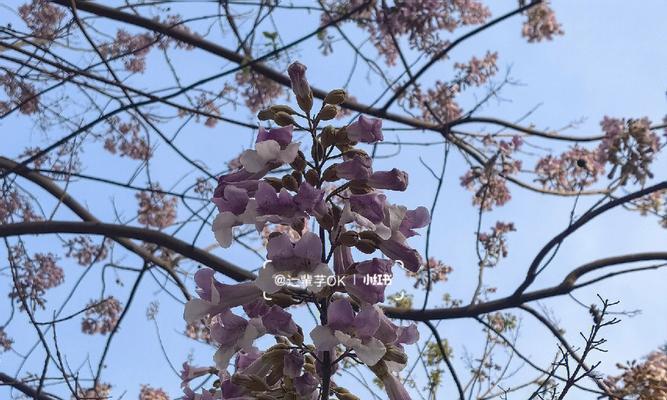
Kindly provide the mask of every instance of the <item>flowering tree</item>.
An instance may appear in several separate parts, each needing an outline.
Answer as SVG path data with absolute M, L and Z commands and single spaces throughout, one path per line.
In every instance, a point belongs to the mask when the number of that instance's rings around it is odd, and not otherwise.
M 561 399 L 567 397 L 665 399 L 665 351 L 653 352 L 641 363 L 621 364 L 621 374 L 605 376 L 596 358 L 610 346 L 604 337 L 620 320 L 616 293 L 603 293 L 595 304 L 582 304 L 590 321 L 571 334 L 560 327 L 549 310 L 534 306 L 622 275 L 663 268 L 667 251 L 613 254 L 559 271 L 557 283 L 536 288 L 570 237 L 605 214 L 622 209 L 654 216 L 667 227 L 667 183 L 653 173 L 664 142 L 661 125 L 644 118 L 603 117 L 598 135 L 584 136 L 545 130 L 480 114 L 514 79 L 499 78 L 498 53 L 491 50 L 463 61 L 452 61 L 452 52 L 506 21 L 523 17 L 522 36 L 530 43 L 554 39 L 565 32 L 547 1 L 523 1 L 503 11 L 477 0 L 376 1 L 340 0 L 298 4 L 275 2 L 125 2 L 112 5 L 83 0 L 34 0 L 6 9 L 12 23 L 0 28 L 1 123 L 6 130 L 17 130 L 0 156 L 0 229 L 6 262 L 0 269 L 9 294 L 0 324 L 1 382 L 12 397 L 98 399 L 121 398 L 128 389 L 141 400 L 286 399 L 436 398 L 483 399 L 502 398 Z M 510 288 L 487 280 L 508 257 L 512 235 L 521 228 L 518 221 L 497 221 L 484 230 L 485 220 L 511 202 L 515 190 L 561 200 L 570 206 L 569 218 L 516 275 Z M 476 220 L 469 268 L 455 282 L 473 281 L 466 299 L 443 286 L 454 283 L 454 268 L 443 260 L 436 211 L 443 195 L 454 193 L 444 176 L 455 153 L 461 156 L 457 181 Z M 311 86 L 296 52 L 314 43 L 318 51 L 308 73 L 345 64 L 338 53 L 346 50 L 354 60 L 346 84 L 328 91 Z M 154 325 L 158 354 L 126 353 L 114 359 L 114 338 L 143 331 L 130 317 L 139 302 L 147 303 L 146 319 Z M 520 313 L 547 329 L 542 341 L 554 357 L 538 361 L 520 350 Z M 130 364 L 162 362 L 178 376 L 166 378 L 156 366 L 137 389 L 109 376 Z M 464 357 L 440 322 L 472 321 L 478 329 L 466 339 Z M 368 91 L 353 82 L 361 67 L 382 84 L 375 102 L 358 101 Z M 403 147 L 438 148 L 439 174 L 416 153 L 403 154 Z M 164 314 L 184 317 L 173 343 L 159 322 Z M 435 136 L 439 141 L 401 142 L 402 132 Z M 424 177 L 407 174 L 415 159 L 422 161 Z M 314 18 L 312 31 L 291 24 Z M 427 185 L 436 192 L 431 200 L 423 196 Z M 195 344 L 202 359 L 186 353 Z M 390 131 L 399 141 L 384 140 Z

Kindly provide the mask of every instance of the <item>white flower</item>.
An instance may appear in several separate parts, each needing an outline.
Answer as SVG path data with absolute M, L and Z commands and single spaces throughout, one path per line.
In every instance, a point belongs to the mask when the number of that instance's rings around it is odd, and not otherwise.
M 240 162 L 247 171 L 251 173 L 256 173 L 262 171 L 268 163 L 277 162 L 281 164 L 293 162 L 297 155 L 300 143 L 291 143 L 287 145 L 285 149 L 281 149 L 280 144 L 274 140 L 266 140 L 256 143 L 255 150 L 245 150 L 240 157 Z

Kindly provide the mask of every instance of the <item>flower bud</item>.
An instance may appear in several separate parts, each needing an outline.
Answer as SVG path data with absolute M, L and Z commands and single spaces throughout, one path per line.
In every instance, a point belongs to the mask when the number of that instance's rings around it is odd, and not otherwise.
M 336 164 L 334 164 L 327 168 L 324 172 L 322 176 L 323 181 L 332 182 L 338 180 L 336 169 Z
M 324 101 L 327 104 L 338 105 L 342 103 L 346 100 L 346 91 L 343 89 L 337 89 L 330 91 L 325 98 Z
M 320 111 L 317 116 L 318 121 L 319 120 L 324 121 L 330 120 L 336 117 L 338 111 L 336 106 L 330 104 L 326 104 Z
M 334 221 L 332 216 L 328 214 L 325 214 L 320 216 L 317 220 L 320 225 L 325 229 L 331 229 L 333 226 Z
M 268 183 L 277 191 L 279 191 L 282 189 L 283 185 L 281 179 L 280 179 L 273 177 L 266 177 L 265 180 Z
M 295 192 L 298 190 L 299 186 L 297 180 L 291 175 L 284 175 L 281 180 L 283 186 L 287 189 Z
M 373 231 L 372 231 L 366 230 L 368 231 L 363 231 L 358 234 L 359 238 L 363 240 L 368 240 L 372 242 L 376 247 L 380 245 L 382 242 L 382 240 L 378 234 Z
M 305 174 L 305 178 L 306 182 L 307 182 L 314 187 L 316 187 L 319 183 L 319 177 L 317 171 L 313 169 L 309 169 Z
M 343 245 L 347 247 L 354 247 L 357 243 L 359 240 L 359 234 L 355 231 L 347 231 L 343 233 L 342 233 L 339 238 L 339 242 Z
M 401 364 L 405 364 L 408 360 L 407 356 L 403 350 L 396 346 L 391 344 L 386 344 L 386 352 L 383 358 L 384 360 L 391 361 Z
M 290 162 L 290 166 L 296 170 L 300 171 L 304 170 L 307 164 L 306 163 L 304 154 L 299 150 L 297 156 L 291 164 Z
M 304 336 L 301 327 L 296 328 L 298 329 L 296 333 L 291 336 L 290 338 L 291 342 L 300 346 L 303 344 L 304 340 Z
M 335 144 L 336 142 L 336 131 L 334 127 L 330 125 L 329 125 L 324 128 L 320 134 L 320 140 L 322 144 L 325 148 L 329 147 Z
M 299 185 L 300 185 L 303 180 L 303 174 L 299 170 L 295 170 L 291 172 L 291 174 L 296 180 Z
M 284 112 L 290 115 L 292 115 L 296 114 L 296 111 L 289 106 L 287 105 L 274 105 L 269 108 L 269 110 L 274 113 L 283 112 Z
M 375 252 L 376 250 L 375 243 L 371 240 L 365 239 L 361 239 L 356 243 L 355 247 L 360 251 L 366 254 L 371 254 Z
M 274 114 L 274 121 L 280 126 L 284 126 L 293 125 L 295 122 L 292 116 L 287 113 L 283 111 L 281 111 Z
M 275 119 L 274 118 L 274 112 L 270 109 L 263 109 L 265 110 L 260 110 L 257 115 L 258 119 L 262 121 L 271 120 Z
M 297 98 L 297 102 L 302 110 L 308 113 L 311 109 L 313 104 L 313 98 L 311 89 L 305 75 L 307 67 L 299 62 L 293 62 L 288 68 L 288 74 L 290 78 L 292 89 Z

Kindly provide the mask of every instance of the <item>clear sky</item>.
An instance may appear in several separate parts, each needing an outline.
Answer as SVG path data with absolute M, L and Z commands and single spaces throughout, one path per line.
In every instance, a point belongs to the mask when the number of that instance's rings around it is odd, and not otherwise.
M 511 19 L 468 42 L 452 54 L 452 61 L 462 61 L 490 50 L 498 51 L 501 74 L 511 67 L 511 76 L 522 84 L 508 87 L 501 95 L 506 101 L 491 104 L 478 114 L 514 121 L 539 105 L 527 120 L 538 128 L 551 129 L 582 121 L 570 134 L 598 134 L 601 117 L 648 117 L 657 122 L 666 114 L 667 67 L 666 26 L 667 2 L 656 0 L 634 1 L 608 0 L 560 1 L 553 3 L 566 34 L 552 42 L 528 45 L 520 36 L 522 17 Z M 145 311 L 149 303 L 160 297 L 159 326 L 165 350 L 177 370 L 191 351 L 198 364 L 208 363 L 213 351 L 182 338 L 182 305 L 159 293 L 158 283 L 148 280 L 112 346 L 103 380 L 115 383 L 114 397 L 135 398 L 141 383 L 164 387 L 174 398 L 180 394 L 179 381 L 163 360 L 152 322 L 146 320 Z M 664 293 L 667 272 L 662 271 L 622 277 L 576 293 L 577 298 L 586 304 L 594 303 L 596 293 L 612 300 L 621 300 L 618 310 L 643 309 L 642 313 L 605 332 L 609 353 L 594 355 L 603 362 L 601 372 L 615 372 L 614 363 L 643 356 L 664 343 L 667 329 L 667 304 Z M 443 292 L 468 300 L 474 287 L 477 270 L 473 247 L 477 211 L 470 206 L 471 194 L 459 186 L 459 178 L 465 171 L 465 162 L 453 152 L 433 224 L 431 255 L 453 266 L 454 270 L 448 282 L 438 286 L 431 304 L 437 305 Z M 482 225 L 486 230 L 496 221 L 514 221 L 518 231 L 509 236 L 510 256 L 487 275 L 487 282 L 499 287 L 496 296 L 508 294 L 523 277 L 528 264 L 546 241 L 566 226 L 573 199 L 549 198 L 512 187 L 513 201 L 485 216 Z M 667 234 L 654 219 L 619 209 L 599 218 L 566 241 L 553 263 L 535 287 L 553 284 L 578 265 L 605 256 L 664 249 L 667 244 Z M 183 151 L 217 171 L 251 142 L 252 131 L 223 123 L 211 130 L 200 124 L 189 124 L 176 141 Z M 443 147 L 404 147 L 398 157 L 378 160 L 376 169 L 398 166 L 410 172 L 411 188 L 406 193 L 390 194 L 390 201 L 411 206 L 430 205 L 434 190 L 433 180 L 417 158 L 439 171 Z M 312 40 L 290 56 L 308 65 L 309 81 L 319 88 L 339 88 L 345 81 L 354 57 L 341 41 L 335 44 L 333 57 L 323 57 Z M 115 209 L 127 218 L 135 212 L 136 202 L 131 192 L 110 192 L 108 187 L 80 181 L 68 189 L 102 219 L 111 220 Z M 95 366 L 103 337 L 81 336 L 77 318 L 58 326 L 59 344 L 71 368 Z M 556 351 L 556 341 L 527 315 L 519 313 L 522 326 L 518 344 L 523 353 L 545 366 Z M 167 187 L 186 188 L 197 176 L 184 163 L 173 163 L 174 154 L 161 144 L 152 165 L 153 177 Z M 455 364 L 464 371 L 463 354 L 479 352 L 479 343 L 472 340 L 480 329 L 473 321 L 445 321 L 438 326 L 454 350 Z M 46 143 L 27 121 L 13 117 L 0 121 L 3 138 L 0 155 L 13 157 L 26 146 Z M 587 311 L 566 297 L 544 302 L 560 322 L 572 342 L 578 344 L 578 331 L 587 329 L 591 321 Z M 176 54 L 175 63 L 185 83 L 232 66 L 200 51 Z M 127 178 L 136 164 L 108 156 L 98 144 L 91 144 L 84 155 L 87 174 Z M 316 28 L 317 19 L 304 13 L 301 20 L 278 10 L 274 19 L 286 42 Z M 348 91 L 362 102 L 374 101 L 382 83 L 361 67 L 352 78 Z M 61 260 L 67 274 L 67 284 L 53 290 L 41 319 L 48 319 L 63 301 L 67 289 L 84 270 L 68 260 Z M 32 342 L 33 331 L 19 315 L 7 331 L 18 342 L 17 351 L 24 354 Z M 258 269 L 262 260 L 239 247 L 214 252 L 240 265 Z M 133 84 L 153 88 L 172 85 L 166 70 L 130 79 Z M 99 296 L 101 285 L 98 271 L 90 271 L 80 285 L 90 299 Z M 385 133 L 386 140 L 437 141 L 436 134 L 419 132 L 396 133 Z M 120 275 L 126 287 L 114 286 L 115 273 L 107 271 L 107 293 L 125 299 L 133 278 Z M 28 238 L 34 249 L 61 252 L 59 243 L 52 237 Z M 0 371 L 11 373 L 18 369 L 18 358 L 10 352 L 0 355 Z M 451 75 L 451 62 L 442 62 L 426 75 L 426 82 Z M 44 356 L 37 350 L 22 371 L 40 372 Z M 211 4 L 174 5 L 186 13 L 215 9 Z M 665 179 L 665 156 L 653 166 L 656 181 Z M 515 5 L 515 1 L 493 2 L 496 14 Z M 215 241 L 207 228 L 197 243 L 204 247 Z M 229 110 L 226 115 L 251 121 L 245 110 Z M 67 304 L 62 316 L 78 310 L 82 302 Z M 35 192 L 49 210 L 55 203 L 41 193 Z M 443 393 L 452 393 L 451 379 L 444 377 Z M 10 11 L 0 8 L 0 20 L 13 19 Z M 153 51 L 148 62 L 163 63 L 158 53 Z M 59 219 L 74 218 L 69 212 L 58 210 Z M 127 256 L 124 264 L 137 266 L 135 257 Z M 395 283 L 395 290 L 411 285 L 403 280 Z M 8 309 L 5 303 L 0 306 L 0 323 Z M 412 244 L 423 250 L 423 238 L 416 238 Z M 590 201 L 584 198 L 577 209 L 582 211 Z M 360 34 L 351 30 L 352 40 L 360 42 Z M 197 227 L 191 224 L 184 233 L 196 232 Z M 9 390 L 0 387 L 0 397 L 5 398 Z M 381 153 L 393 153 L 394 149 L 381 147 Z M 7 5 L 14 9 L 19 2 L 10 0 Z M 2 274 L 1 281 L 9 285 L 8 277 Z M 369 44 L 362 48 L 372 55 Z M 95 349 L 87 361 L 88 349 Z

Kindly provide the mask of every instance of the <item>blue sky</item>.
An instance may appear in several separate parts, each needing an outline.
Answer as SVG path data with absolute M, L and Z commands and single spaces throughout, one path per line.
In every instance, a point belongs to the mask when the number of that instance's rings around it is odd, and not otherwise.
M 617 0 L 576 1 L 555 1 L 554 7 L 566 33 L 552 42 L 528 45 L 520 36 L 522 18 L 514 18 L 475 38 L 452 53 L 452 61 L 462 61 L 490 50 L 498 51 L 501 73 L 511 66 L 511 76 L 522 83 L 507 88 L 501 96 L 508 101 L 490 104 L 478 114 L 515 120 L 538 105 L 528 120 L 539 128 L 552 129 L 583 120 L 570 134 L 597 134 L 602 116 L 633 117 L 647 116 L 657 122 L 666 114 L 667 60 L 665 13 L 667 6 L 663 1 L 628 2 Z M 179 382 L 162 360 L 153 325 L 145 317 L 146 306 L 158 296 L 161 300 L 159 319 L 164 347 L 177 369 L 191 350 L 199 363 L 206 363 L 213 352 L 184 339 L 179 333 L 182 329 L 182 305 L 158 293 L 157 283 L 149 281 L 114 342 L 103 379 L 115 383 L 114 397 L 135 398 L 139 385 L 147 383 L 167 389 L 176 398 Z M 643 309 L 643 313 L 606 332 L 608 353 L 595 355 L 603 361 L 602 372 L 614 372 L 614 362 L 640 357 L 665 342 L 667 306 L 663 295 L 666 272 L 649 272 L 639 275 L 622 277 L 578 292 L 576 297 L 586 304 L 594 303 L 596 293 L 613 300 L 623 300 L 618 309 Z M 549 238 L 564 228 L 572 205 L 572 199 L 550 198 L 512 187 L 513 201 L 485 216 L 482 226 L 486 229 L 498 220 L 515 222 L 517 229 L 509 238 L 510 256 L 487 275 L 487 281 L 499 287 L 497 297 L 508 293 L 522 278 L 529 261 Z M 431 304 L 436 305 L 444 291 L 467 300 L 475 284 L 474 235 L 477 211 L 470 206 L 471 194 L 460 187 L 458 180 L 465 171 L 465 162 L 453 151 L 434 221 L 431 254 L 455 267 L 449 281 L 438 288 Z M 604 256 L 663 249 L 667 243 L 667 233 L 652 219 L 618 209 L 596 220 L 565 242 L 557 258 L 534 287 L 552 285 L 573 267 Z M 250 144 L 252 131 L 222 123 L 213 129 L 191 123 L 176 141 L 186 154 L 205 162 L 212 170 L 224 169 L 224 163 Z M 443 147 L 405 147 L 397 158 L 377 160 L 376 169 L 399 167 L 410 172 L 411 188 L 407 193 L 390 194 L 390 201 L 413 207 L 431 204 L 434 184 L 418 157 L 438 171 Z M 335 44 L 333 57 L 324 57 L 317 50 L 317 41 L 311 41 L 290 56 L 308 65 L 310 83 L 321 88 L 337 88 L 346 81 L 353 56 L 341 41 Z M 102 219 L 112 220 L 114 207 L 127 217 L 133 215 L 137 204 L 131 192 L 112 192 L 105 186 L 80 181 L 68 189 Z M 556 350 L 556 341 L 528 316 L 518 313 L 523 322 L 518 344 L 523 353 L 545 365 Z M 174 154 L 161 143 L 152 166 L 152 176 L 166 187 L 184 188 L 199 176 L 183 163 L 174 162 Z M 86 363 L 87 349 L 99 349 L 104 338 L 78 335 L 79 319 L 58 326 L 59 343 L 73 369 Z M 471 321 L 444 321 L 439 328 L 454 349 L 455 363 L 463 369 L 462 358 L 465 352 L 478 353 L 478 327 Z M 14 156 L 28 143 L 34 145 L 47 142 L 28 122 L 14 117 L 0 121 L 5 137 L 1 155 Z M 175 64 L 186 83 L 232 66 L 200 51 L 175 54 Z M 126 179 L 136 163 L 109 157 L 97 143 L 88 146 L 85 155 L 86 173 Z M 576 343 L 579 332 L 591 323 L 587 311 L 565 297 L 543 302 L 557 316 L 569 339 Z M 315 28 L 317 19 L 304 13 L 300 19 L 279 10 L 274 17 L 285 43 Z M 351 80 L 350 93 L 365 103 L 374 100 L 382 83 L 361 67 Z M 63 259 L 69 283 L 53 291 L 41 319 L 47 319 L 61 303 L 68 287 L 84 269 Z M 158 71 L 129 79 L 132 84 L 154 88 L 172 85 L 167 71 Z M 257 269 L 262 261 L 239 247 L 215 253 L 241 265 Z M 386 133 L 385 138 L 405 141 L 433 141 L 439 138 L 429 132 Z M 91 271 L 82 283 L 83 292 L 95 299 L 100 289 L 99 271 Z M 28 238 L 36 250 L 60 251 L 60 244 L 52 237 Z M 34 334 L 19 315 L 7 332 L 17 339 Z M 440 63 L 425 76 L 426 82 L 451 76 L 451 62 Z M 0 371 L 15 371 L 18 359 L 11 354 L 1 354 Z M 125 299 L 132 277 L 121 275 L 127 287 L 110 286 L 107 292 Z M 44 357 L 37 351 L 23 371 L 39 372 Z M 665 178 L 664 156 L 653 168 L 657 181 Z M 228 109 L 226 115 L 252 121 L 246 111 Z M 493 3 L 495 14 L 514 6 L 514 1 Z M 212 5 L 187 5 L 187 12 L 212 11 Z M 206 228 L 197 244 L 205 246 L 215 241 Z M 47 210 L 56 203 L 37 191 Z M 66 307 L 63 316 L 80 308 L 76 301 Z M 451 393 L 452 384 L 447 376 L 441 393 Z M 151 53 L 148 63 L 162 63 L 158 52 Z M 19 341 L 18 352 L 24 352 L 32 339 Z M 59 209 L 58 219 L 74 218 L 69 213 Z M 98 354 L 92 351 L 90 363 L 96 367 Z M 127 255 L 126 264 L 136 265 L 136 258 Z M 423 248 L 423 238 L 412 241 L 417 248 Z M 591 201 L 584 199 L 577 210 L 583 210 Z M 351 37 L 358 42 L 361 35 L 351 29 Z M 396 283 L 396 290 L 411 284 L 404 281 Z M 194 233 L 198 227 L 191 225 L 183 232 Z M 0 9 L 3 17 L 12 18 L 7 10 Z M 219 38 L 223 45 L 231 43 L 229 38 Z M 116 279 L 112 273 L 107 273 L 107 280 Z M 66 132 L 52 132 L 55 138 Z M 368 44 L 363 49 L 373 55 Z M 537 140 L 536 144 L 555 146 Z M 173 8 L 185 10 L 184 4 Z

